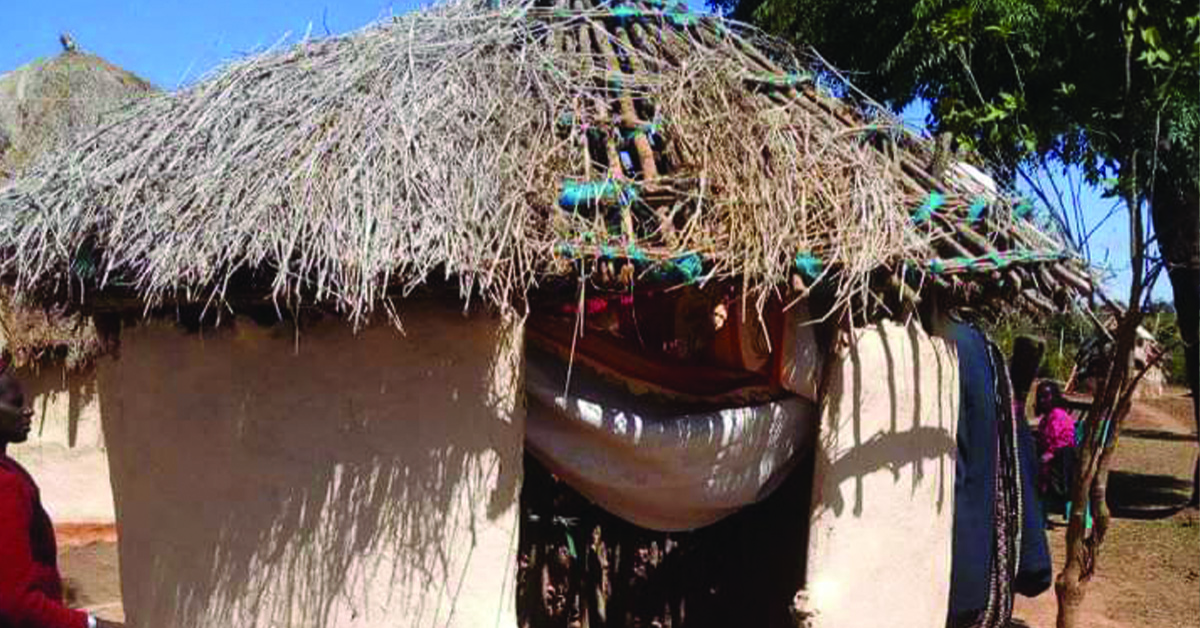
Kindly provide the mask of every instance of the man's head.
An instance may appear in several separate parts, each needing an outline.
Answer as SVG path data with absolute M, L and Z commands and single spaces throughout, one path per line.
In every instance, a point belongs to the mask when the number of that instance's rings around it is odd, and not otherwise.
M 0 373 L 0 450 L 9 443 L 20 443 L 26 440 L 32 425 L 32 411 L 25 406 L 25 398 L 23 386 L 11 373 Z
M 1064 406 L 1061 390 L 1057 384 L 1053 382 L 1045 381 L 1038 385 L 1036 392 L 1036 405 L 1035 410 L 1039 415 L 1048 412 L 1054 408 L 1060 408 Z

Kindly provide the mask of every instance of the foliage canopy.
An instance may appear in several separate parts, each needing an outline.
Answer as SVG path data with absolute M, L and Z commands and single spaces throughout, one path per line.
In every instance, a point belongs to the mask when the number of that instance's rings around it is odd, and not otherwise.
M 930 101 L 930 122 L 935 130 L 953 132 L 960 146 L 980 152 L 1002 179 L 1011 182 L 1020 163 L 1032 155 L 1048 156 L 1082 168 L 1094 184 L 1130 184 L 1135 195 L 1149 192 L 1148 166 L 1194 184 L 1197 180 L 1197 138 L 1200 134 L 1200 12 L 1192 0 L 873 0 L 845 3 L 834 0 L 710 0 L 710 5 L 803 45 L 810 45 L 849 73 L 861 89 L 896 110 L 918 98 Z M 1143 175 L 1121 168 L 1132 155 Z

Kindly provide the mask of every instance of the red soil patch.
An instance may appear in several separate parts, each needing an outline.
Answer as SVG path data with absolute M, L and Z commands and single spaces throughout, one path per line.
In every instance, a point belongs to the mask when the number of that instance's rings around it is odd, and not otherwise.
M 57 543 L 60 548 L 79 547 L 97 543 L 116 543 L 118 536 L 115 524 L 86 524 L 64 523 L 54 525 L 55 534 Z

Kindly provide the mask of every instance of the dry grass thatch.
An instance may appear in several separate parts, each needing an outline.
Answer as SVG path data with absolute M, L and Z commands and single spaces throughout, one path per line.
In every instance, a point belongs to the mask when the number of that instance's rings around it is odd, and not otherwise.
M 75 51 L 66 51 L 52 58 L 37 60 L 0 77 L 0 180 L 14 175 L 30 161 L 62 144 L 69 142 L 79 134 L 95 130 L 109 114 L 128 105 L 134 100 L 153 91 L 151 84 L 94 55 Z
M 17 173 L 30 162 L 79 136 L 96 130 L 106 116 L 154 90 L 149 83 L 94 55 L 73 51 L 66 51 L 52 58 L 36 61 L 0 76 L 0 182 Z M 67 367 L 73 369 L 87 364 L 100 351 L 100 342 L 90 321 L 58 308 L 40 308 L 16 303 L 7 289 L 0 292 L 0 350 L 11 354 L 14 364 L 19 367 L 45 360 L 64 360 Z
M 20 293 L 50 289 L 84 300 L 89 291 L 126 290 L 148 305 L 169 301 L 220 304 L 241 291 L 288 303 L 327 302 L 358 321 L 391 294 L 405 292 L 438 275 L 458 280 L 462 293 L 508 303 L 554 273 L 590 274 L 595 281 L 693 281 L 709 278 L 739 279 L 749 288 L 825 282 L 843 302 L 874 289 L 881 271 L 911 293 L 935 285 L 966 294 L 969 274 L 1040 300 L 1071 271 L 1058 241 L 1043 235 L 1005 200 L 979 192 L 964 175 L 934 176 L 927 172 L 931 155 L 887 114 L 854 112 L 816 87 L 822 68 L 747 27 L 650 0 L 612 4 L 580 0 L 453 3 L 386 21 L 347 36 L 313 40 L 239 61 L 178 94 L 153 98 L 73 149 L 41 162 L 0 196 L 0 270 Z M 628 266 L 618 279 L 601 272 L 613 258 Z
M 7 289 L 0 289 L 0 352 L 8 355 L 9 363 L 18 368 L 24 368 L 48 362 L 60 362 L 69 370 L 75 370 L 90 364 L 94 358 L 102 353 L 103 348 L 92 321 L 88 318 L 66 312 L 60 306 L 44 309 L 23 304 L 17 305 Z

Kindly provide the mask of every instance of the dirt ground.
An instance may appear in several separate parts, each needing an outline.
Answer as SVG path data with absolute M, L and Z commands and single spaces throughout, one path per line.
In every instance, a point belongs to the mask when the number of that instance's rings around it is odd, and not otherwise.
M 1200 627 L 1200 526 L 1196 509 L 1181 509 L 1188 497 L 1196 447 L 1190 400 L 1176 391 L 1162 397 L 1137 402 L 1118 447 L 1109 490 L 1114 519 L 1084 605 L 1087 628 L 1165 628 Z M 72 603 L 108 619 L 123 620 L 114 530 L 83 526 L 60 529 L 60 565 Z M 1018 597 L 1013 628 L 1053 628 L 1057 606 L 1052 590 L 1032 599 Z M 1065 528 L 1057 527 L 1047 531 L 1057 568 L 1062 566 Z
M 1161 397 L 1138 401 L 1133 408 L 1117 448 L 1109 484 L 1109 503 L 1114 517 L 1099 558 L 1096 576 L 1088 587 L 1084 607 L 1086 628 L 1159 628 L 1200 627 L 1200 526 L 1196 509 L 1182 509 L 1189 496 L 1196 452 L 1196 439 L 1190 399 L 1176 390 Z M 1057 606 L 1053 589 L 1033 599 L 1018 597 L 1015 613 L 1015 626 L 1034 628 L 1054 628 Z M 1047 531 L 1057 571 L 1064 561 L 1065 526 Z
M 104 619 L 123 621 L 124 617 L 119 580 L 119 566 L 115 530 L 110 526 L 68 526 L 55 529 L 59 547 L 59 568 L 63 576 L 66 600 L 70 606 L 84 609 Z

